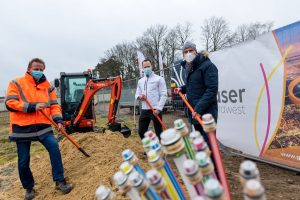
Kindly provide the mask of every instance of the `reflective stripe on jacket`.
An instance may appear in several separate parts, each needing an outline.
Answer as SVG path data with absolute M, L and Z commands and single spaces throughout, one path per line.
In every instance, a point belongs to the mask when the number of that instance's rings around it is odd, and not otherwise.
M 32 76 L 27 72 L 24 77 L 18 78 L 10 82 L 7 92 L 6 97 L 5 103 L 7 108 L 10 112 L 10 117 L 11 133 L 10 138 L 26 138 L 26 140 L 30 140 L 41 136 L 44 134 L 51 132 L 52 133 L 51 127 L 51 123 L 40 112 L 35 110 L 37 103 L 47 103 L 47 108 L 43 109 L 45 113 L 53 118 L 56 122 L 61 123 L 62 119 L 61 109 L 57 101 L 55 88 L 51 86 L 44 76 L 41 78 L 39 83 L 36 82 Z

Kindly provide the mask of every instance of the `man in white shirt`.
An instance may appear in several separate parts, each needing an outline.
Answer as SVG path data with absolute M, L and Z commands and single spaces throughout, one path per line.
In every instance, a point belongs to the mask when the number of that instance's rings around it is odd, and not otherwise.
M 153 121 L 155 132 L 160 140 L 160 135 L 162 131 L 162 126 L 157 119 L 156 116 L 162 117 L 162 111 L 164 106 L 167 99 L 167 89 L 165 81 L 162 77 L 155 74 L 152 70 L 152 64 L 150 60 L 146 59 L 142 63 L 144 73 L 144 77 L 139 80 L 138 83 L 135 98 L 142 101 L 142 107 L 140 116 L 139 121 L 139 126 L 138 133 L 141 139 L 144 139 L 144 134 L 148 129 L 151 120 Z M 145 101 L 145 99 L 149 99 L 148 100 L 155 110 L 153 113 Z

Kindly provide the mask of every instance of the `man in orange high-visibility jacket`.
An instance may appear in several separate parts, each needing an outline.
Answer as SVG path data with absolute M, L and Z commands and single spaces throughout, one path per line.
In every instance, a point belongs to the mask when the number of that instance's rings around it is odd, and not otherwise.
M 8 87 L 5 103 L 7 108 L 10 112 L 10 133 L 9 137 L 11 141 L 15 141 L 17 146 L 18 158 L 18 165 L 19 175 L 23 188 L 26 190 L 25 195 L 25 199 L 28 200 L 35 198 L 34 181 L 30 168 L 30 149 L 31 141 L 38 141 L 42 143 L 48 151 L 52 167 L 52 173 L 53 179 L 56 183 L 56 188 L 64 193 L 68 193 L 72 190 L 72 186 L 65 181 L 64 172 L 61 156 L 58 144 L 53 134 L 50 121 L 41 114 L 40 110 L 43 110 L 47 115 L 51 116 L 56 123 L 58 123 L 60 128 L 62 128 L 62 118 L 61 109 L 57 101 L 55 87 L 51 86 L 44 75 L 45 65 L 44 61 L 38 58 L 34 58 L 29 62 L 27 70 L 24 77 L 21 77 L 11 81 Z

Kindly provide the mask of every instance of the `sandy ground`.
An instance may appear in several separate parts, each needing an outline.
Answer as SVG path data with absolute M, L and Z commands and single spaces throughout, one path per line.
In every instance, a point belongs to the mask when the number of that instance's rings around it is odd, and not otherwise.
M 71 136 L 92 156 L 89 158 L 84 157 L 70 142 L 65 139 L 60 143 L 60 146 L 65 170 L 65 174 L 69 181 L 75 186 L 71 193 L 64 195 L 54 189 L 54 184 L 52 180 L 49 159 L 47 152 L 38 153 L 33 156 L 31 160 L 31 166 L 36 183 L 35 189 L 38 193 L 36 198 L 37 200 L 52 199 L 56 200 L 69 199 L 75 200 L 86 199 L 95 199 L 94 194 L 97 187 L 102 184 L 112 188 L 117 194 L 119 199 L 127 199 L 121 196 L 111 180 L 111 178 L 122 162 L 121 153 L 124 149 L 129 148 L 135 152 L 139 158 L 142 168 L 146 170 L 150 168 L 143 153 L 142 147 L 138 137 L 135 133 L 128 139 L 123 138 L 120 134 L 114 133 L 96 134 L 98 133 L 86 133 L 84 134 L 76 134 Z M 289 171 L 261 163 L 257 163 L 261 174 L 262 181 L 267 193 L 268 199 L 276 199 L 297 200 L 300 195 L 300 176 L 296 176 L 294 172 Z M 0 167 L 0 199 L 14 200 L 23 199 L 24 192 L 18 179 L 16 163 L 10 163 Z M 235 156 L 222 155 L 224 162 L 233 198 L 237 200 L 242 199 L 242 190 L 238 180 L 238 168 L 243 158 Z
M 66 195 L 63 195 L 54 189 L 54 184 L 52 180 L 49 158 L 46 152 L 40 154 L 36 154 L 31 160 L 31 167 L 36 183 L 35 188 L 38 194 L 36 199 L 53 199 L 57 200 L 64 199 L 93 199 L 96 188 L 101 184 L 112 187 L 112 183 L 111 178 L 118 169 L 119 165 L 122 163 L 121 152 L 127 148 L 129 148 L 136 152 L 139 158 L 142 151 L 142 147 L 138 139 L 125 139 L 121 135 L 113 133 L 100 134 L 90 133 L 83 134 L 73 135 L 73 138 L 91 155 L 90 159 L 85 157 L 68 141 L 64 139 L 60 144 L 61 151 L 65 170 L 65 174 L 69 181 L 74 184 L 74 188 L 72 192 Z M 1 189 L 0 199 L 22 199 L 24 192 L 18 179 L 16 165 L 14 164 L 10 164 L 2 167 L 0 171 Z M 149 168 L 145 161 L 141 161 L 141 166 L 145 169 Z
M 117 171 L 122 162 L 121 153 L 124 149 L 129 148 L 135 152 L 140 160 L 140 164 L 144 170 L 148 170 L 150 167 L 147 162 L 145 155 L 144 157 L 142 146 L 135 131 L 129 138 L 125 139 L 120 134 L 114 133 L 108 133 L 102 134 L 92 133 L 78 134 L 70 135 L 91 155 L 90 159 L 85 157 L 66 139 L 60 142 L 60 146 L 65 170 L 65 174 L 68 180 L 74 185 L 74 189 L 70 194 L 64 195 L 54 189 L 55 186 L 52 180 L 49 157 L 46 151 L 37 143 L 32 144 L 34 146 L 31 159 L 31 167 L 36 183 L 35 187 L 37 194 L 36 200 L 48 200 L 52 199 L 56 200 L 69 199 L 76 200 L 95 199 L 95 190 L 101 184 L 111 187 L 117 194 L 117 199 L 127 199 L 121 196 L 111 180 L 112 175 Z M 300 176 L 293 172 L 263 163 L 257 163 L 261 176 L 262 182 L 266 190 L 267 196 L 269 200 L 276 200 L 280 199 L 291 200 L 295 200 L 300 199 Z M 0 164 L 0 200 L 16 200 L 23 199 L 24 191 L 18 178 L 18 173 L 16 159 L 11 159 L 7 164 Z M 223 154 L 223 160 L 232 194 L 233 200 L 242 200 L 242 189 L 238 179 L 238 170 L 240 163 L 245 159 L 238 156 Z M 7 136 L 3 136 L 0 150 L 5 147 L 5 151 L 1 150 L 0 155 L 3 159 L 10 155 L 12 158 L 16 156 L 14 144 L 7 144 L 4 139 Z M 168 127 L 172 126 L 173 121 L 179 117 L 183 119 L 183 115 L 179 113 L 163 115 Z M 118 119 L 134 129 L 134 124 L 132 120 L 130 121 L 123 116 Z M 6 135 L 4 129 L 7 128 L 7 123 L 0 124 L 1 131 L 4 130 L 2 135 Z M 106 118 L 102 116 L 99 121 L 105 124 Z M 128 114 L 128 111 L 124 110 L 119 114 L 123 115 Z M 174 165 L 170 162 L 172 168 L 175 169 Z

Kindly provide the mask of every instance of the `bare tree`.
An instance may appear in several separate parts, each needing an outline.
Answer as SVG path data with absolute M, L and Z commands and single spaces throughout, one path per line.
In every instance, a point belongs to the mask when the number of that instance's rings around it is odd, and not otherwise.
M 189 40 L 191 41 L 192 27 L 191 23 L 187 22 L 184 24 L 183 25 L 179 24 L 174 28 L 174 31 L 176 35 L 177 40 L 178 48 L 181 49 L 186 41 Z
M 175 29 L 171 29 L 168 33 L 164 40 L 162 47 L 162 57 L 165 62 L 165 65 L 168 66 L 169 66 L 174 62 L 176 53 L 178 51 L 179 47 L 178 42 L 177 44 L 178 38 L 178 37 Z
M 248 39 L 256 39 L 258 36 L 271 31 L 273 26 L 273 22 L 269 22 L 265 23 L 255 22 L 257 23 L 253 23 L 248 26 Z
M 235 31 L 236 36 L 235 34 L 236 42 L 238 43 L 243 42 L 247 40 L 248 40 L 248 26 L 245 24 L 238 26 L 236 32 Z
M 211 51 L 217 51 L 217 50 L 225 48 L 232 45 L 233 39 L 227 21 L 222 17 L 217 17 L 213 16 L 208 19 L 205 19 L 204 24 L 201 28 L 202 32 L 202 36 L 201 38 L 203 42 L 206 49 L 206 50 Z
M 235 32 L 236 39 L 236 43 L 244 42 L 244 41 L 252 39 L 254 40 L 255 39 L 259 36 L 263 34 L 271 31 L 273 26 L 273 22 L 269 22 L 263 23 L 259 22 L 255 22 L 248 25 L 246 24 L 239 25 Z
M 136 66 L 136 52 L 137 48 L 135 44 L 132 42 L 123 42 L 121 43 L 116 45 L 107 51 L 105 52 L 106 58 L 106 59 L 113 58 L 119 62 L 120 63 L 122 63 L 121 72 L 123 79 L 128 79 L 133 78 L 138 74 L 138 70 Z
M 105 57 L 100 60 L 97 66 L 97 70 L 102 73 L 111 73 L 106 70 L 114 70 L 114 74 L 120 73 L 124 79 L 130 79 L 138 76 L 139 71 L 137 66 L 137 49 L 141 50 L 145 56 L 153 61 L 154 70 L 158 70 L 159 62 L 159 52 L 161 52 L 164 67 L 165 66 L 169 66 L 182 56 L 181 48 L 186 41 L 192 41 L 191 34 L 192 36 L 192 25 L 188 22 L 182 24 L 178 24 L 170 30 L 166 25 L 156 25 L 152 26 L 145 31 L 142 36 L 137 38 L 135 42 L 121 42 L 105 52 Z M 201 27 L 202 32 L 201 34 L 201 38 L 206 50 L 211 51 L 216 51 L 250 39 L 255 39 L 262 34 L 271 31 L 273 24 L 272 22 L 263 23 L 257 22 L 249 24 L 243 24 L 237 28 L 235 32 L 232 35 L 229 26 L 226 20 L 222 17 L 217 17 L 213 16 L 205 20 L 203 25 Z
M 144 53 L 146 57 L 148 57 L 154 61 L 154 68 L 157 69 L 159 64 L 159 52 L 162 48 L 162 47 L 164 40 L 165 35 L 166 37 L 167 31 L 167 26 L 165 25 L 154 25 L 156 26 L 152 26 L 145 31 L 142 37 L 137 38 L 137 45 L 140 50 Z

